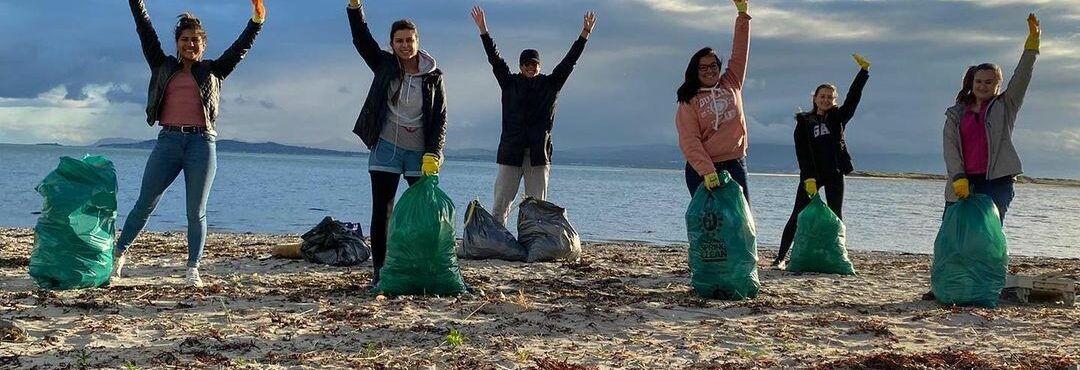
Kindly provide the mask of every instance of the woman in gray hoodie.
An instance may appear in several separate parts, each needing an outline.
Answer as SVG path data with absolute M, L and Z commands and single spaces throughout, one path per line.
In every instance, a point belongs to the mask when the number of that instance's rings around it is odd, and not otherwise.
M 368 170 L 371 178 L 372 214 L 370 229 L 374 273 L 369 285 L 378 286 L 379 272 L 385 260 L 388 225 L 401 176 L 411 185 L 424 176 L 435 175 L 439 169 L 446 131 L 446 101 L 442 73 L 437 67 L 434 59 L 419 47 L 419 34 L 416 24 L 408 20 L 398 20 L 392 24 L 390 33 L 391 51 L 382 50 L 371 34 L 360 0 L 350 0 L 347 12 L 355 48 L 375 75 L 353 130 L 370 150 Z

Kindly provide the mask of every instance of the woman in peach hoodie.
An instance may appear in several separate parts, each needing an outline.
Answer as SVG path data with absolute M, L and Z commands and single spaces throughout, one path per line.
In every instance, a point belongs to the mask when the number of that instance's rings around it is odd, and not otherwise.
M 726 170 L 741 187 L 749 203 L 745 157 L 748 144 L 741 91 L 743 87 L 749 48 L 750 17 L 747 13 L 747 0 L 733 0 L 738 12 L 736 20 L 731 56 L 726 69 L 721 75 L 721 59 L 711 47 L 705 47 L 692 56 L 686 70 L 684 83 L 677 90 L 678 107 L 675 121 L 679 137 L 679 145 L 687 160 L 686 170 L 686 183 L 691 196 L 703 181 L 708 190 L 719 186 L 718 170 Z

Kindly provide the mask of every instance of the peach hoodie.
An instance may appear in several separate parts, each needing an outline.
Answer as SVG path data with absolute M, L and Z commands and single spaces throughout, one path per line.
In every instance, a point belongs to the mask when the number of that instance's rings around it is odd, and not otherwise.
M 744 80 L 749 49 L 750 15 L 741 12 L 736 19 L 732 51 L 727 67 L 716 86 L 701 88 L 689 103 L 679 103 L 675 120 L 679 138 L 679 146 L 692 167 L 702 176 L 715 172 L 714 162 L 721 162 L 744 157 L 748 146 L 746 124 L 744 117 L 741 92 Z

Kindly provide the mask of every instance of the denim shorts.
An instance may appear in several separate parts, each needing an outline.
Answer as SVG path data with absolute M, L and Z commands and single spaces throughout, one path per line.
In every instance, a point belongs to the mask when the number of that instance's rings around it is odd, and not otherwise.
M 414 151 L 400 148 L 385 140 L 380 139 L 373 150 L 369 152 L 368 167 L 368 171 L 379 171 L 400 174 L 411 177 L 418 177 L 422 175 L 421 167 L 423 155 L 422 151 Z

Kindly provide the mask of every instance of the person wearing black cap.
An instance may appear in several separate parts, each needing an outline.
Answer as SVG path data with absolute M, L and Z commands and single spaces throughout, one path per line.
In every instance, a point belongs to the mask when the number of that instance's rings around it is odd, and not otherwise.
M 517 194 L 519 184 L 524 176 L 526 195 L 543 200 L 547 199 L 547 188 L 552 152 L 551 133 L 559 92 L 567 80 L 583 50 L 597 18 L 593 12 L 586 12 L 582 31 L 568 53 L 549 75 L 541 74 L 541 62 L 539 52 L 533 49 L 523 50 L 519 58 L 520 73 L 512 74 L 488 32 L 484 10 L 476 5 L 471 14 L 480 32 L 481 40 L 497 81 L 502 91 L 502 131 L 497 157 L 500 170 L 496 180 L 493 213 L 496 219 L 505 224 L 511 203 Z

